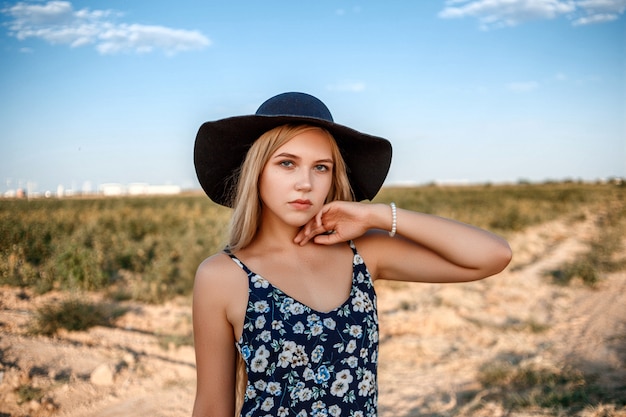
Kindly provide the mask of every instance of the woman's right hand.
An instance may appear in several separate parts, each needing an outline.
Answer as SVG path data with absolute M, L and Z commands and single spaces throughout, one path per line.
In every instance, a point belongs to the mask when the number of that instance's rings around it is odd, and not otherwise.
M 306 224 L 302 228 L 293 241 L 302 246 L 311 241 L 317 244 L 330 245 L 358 238 L 370 229 L 377 228 L 390 230 L 391 226 L 391 210 L 389 206 L 384 204 L 374 204 L 340 201 L 334 201 L 324 205 L 320 211 Z

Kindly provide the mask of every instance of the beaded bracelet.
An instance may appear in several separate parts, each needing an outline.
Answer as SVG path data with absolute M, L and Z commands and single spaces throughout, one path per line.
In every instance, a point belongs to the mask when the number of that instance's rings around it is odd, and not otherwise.
M 389 233 L 389 237 L 394 237 L 396 233 L 397 227 L 397 213 L 396 204 L 393 202 L 391 202 L 390 205 L 392 213 L 392 225 L 391 230 Z

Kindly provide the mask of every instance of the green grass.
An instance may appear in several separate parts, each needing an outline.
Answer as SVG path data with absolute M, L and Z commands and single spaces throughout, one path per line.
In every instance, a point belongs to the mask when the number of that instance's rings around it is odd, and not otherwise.
M 202 259 L 222 247 L 228 214 L 227 210 L 213 204 L 205 197 L 198 195 L 173 197 L 86 198 L 41 200 L 0 200 L 0 284 L 32 288 L 40 294 L 54 289 L 67 290 L 110 290 L 119 299 L 129 299 L 157 303 L 177 295 L 190 293 L 195 270 Z
M 520 231 L 527 227 L 543 223 L 565 215 L 579 215 L 584 207 L 594 207 L 599 209 L 616 201 L 625 203 L 626 189 L 622 186 L 595 184 L 559 183 L 551 184 L 492 186 L 445 187 L 429 186 L 413 188 L 384 188 L 375 201 L 395 201 L 398 206 L 451 218 L 502 233 Z
M 113 300 L 134 300 L 153 303 L 159 303 L 178 295 L 188 295 L 192 290 L 195 271 L 202 259 L 222 249 L 224 245 L 229 210 L 214 204 L 201 193 L 172 196 L 101 198 L 34 199 L 30 200 L 0 199 L 0 285 L 28 287 L 41 294 L 54 289 L 76 291 L 105 291 Z M 452 218 L 492 230 L 506 236 L 528 227 L 564 216 L 574 219 L 584 217 L 584 210 L 599 210 L 608 206 L 624 207 L 626 188 L 608 184 L 585 184 L 568 183 L 532 185 L 447 187 L 428 186 L 409 188 L 384 188 L 374 202 L 395 202 L 401 207 Z M 592 271 L 598 271 L 598 263 L 592 263 Z

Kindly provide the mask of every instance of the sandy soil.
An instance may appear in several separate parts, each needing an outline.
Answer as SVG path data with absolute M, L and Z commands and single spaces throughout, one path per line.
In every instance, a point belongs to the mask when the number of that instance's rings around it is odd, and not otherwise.
M 596 233 L 593 214 L 577 222 L 562 220 L 532 228 L 510 238 L 515 257 L 508 269 L 497 276 L 475 283 L 438 285 L 424 284 L 381 283 L 377 286 L 381 327 L 379 415 L 383 417 L 440 416 L 536 416 L 561 414 L 538 409 L 507 410 L 489 397 L 494 391 L 482 387 L 476 377 L 485 365 L 501 361 L 518 364 L 532 364 L 548 369 L 573 369 L 598 376 L 597 385 L 617 398 L 626 396 L 626 275 L 624 271 L 604 276 L 599 286 L 593 289 L 576 282 L 565 287 L 552 284 L 545 274 L 585 249 L 584 241 Z M 3 286 L 0 298 L 0 416 L 53 416 L 76 417 L 146 416 L 165 417 L 191 415 L 195 384 L 194 352 L 192 346 L 176 346 L 174 336 L 191 334 L 190 299 L 179 299 L 160 306 L 125 303 L 130 310 L 115 322 L 115 327 L 96 327 L 84 332 L 61 332 L 53 338 L 28 335 L 27 328 L 37 307 L 60 299 L 67 295 L 54 293 L 38 296 L 23 290 Z M 582 416 L 626 416 L 626 407 L 608 403 L 591 405 L 575 414 Z M 39 388 L 44 395 L 39 399 L 20 403 L 19 386 Z

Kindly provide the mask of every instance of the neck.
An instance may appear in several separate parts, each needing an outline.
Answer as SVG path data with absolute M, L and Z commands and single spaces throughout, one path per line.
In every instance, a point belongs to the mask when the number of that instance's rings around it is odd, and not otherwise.
M 283 223 L 275 224 L 272 222 L 267 222 L 263 221 L 260 228 L 259 228 L 255 237 L 253 243 L 259 247 L 266 248 L 271 250 L 291 248 L 298 246 L 293 241 L 300 229 L 300 228 L 287 225 Z

